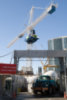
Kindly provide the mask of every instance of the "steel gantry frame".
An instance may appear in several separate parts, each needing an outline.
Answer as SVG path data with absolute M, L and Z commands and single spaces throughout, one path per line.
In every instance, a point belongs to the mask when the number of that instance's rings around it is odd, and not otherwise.
M 67 73 L 67 68 L 66 61 L 67 55 L 67 51 L 59 50 L 15 50 L 14 53 L 14 64 L 16 64 L 17 65 L 17 69 L 18 71 L 18 63 L 20 58 L 47 58 L 45 57 L 50 58 L 58 58 L 59 59 L 60 67 L 60 85 L 61 93 L 63 91 L 62 78 L 63 75 L 65 75 L 65 85 L 66 95 L 67 93 L 67 77 L 66 79 Z

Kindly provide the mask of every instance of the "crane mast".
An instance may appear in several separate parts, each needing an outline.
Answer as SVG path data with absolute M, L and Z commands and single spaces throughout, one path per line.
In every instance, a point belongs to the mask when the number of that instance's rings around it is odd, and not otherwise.
M 32 72 L 33 74 L 32 63 L 32 58 L 27 58 L 26 61 L 26 66 L 28 67 L 28 71 Z M 30 16 L 29 23 L 27 24 L 31 25 L 33 18 L 34 7 L 32 7 L 30 11 Z M 32 44 L 27 44 L 27 50 L 32 50 Z M 32 32 L 29 30 L 28 33 L 29 34 Z
M 30 15 L 29 24 L 30 25 L 29 28 L 31 28 L 28 32 L 29 35 L 32 29 L 33 30 L 34 27 L 41 21 L 49 14 L 52 14 L 55 10 L 56 5 L 54 4 L 52 5 L 51 5 L 46 9 L 47 10 L 43 12 L 40 17 L 39 17 L 33 22 L 32 23 L 33 17 L 34 8 L 38 9 L 42 9 L 44 8 L 36 7 L 32 7 L 30 11 Z M 30 69 L 31 72 L 32 70 L 32 58 L 27 58 L 27 63 L 26 64 Z M 32 50 L 32 44 L 27 44 L 27 50 Z M 41 62 L 44 67 L 42 60 Z M 53 7 L 53 8 L 52 9 L 52 7 Z
M 42 9 L 44 8 L 36 7 L 32 7 L 30 11 L 30 14 L 29 25 L 32 25 L 33 19 L 33 18 L 34 9 Z M 27 66 L 29 71 L 33 73 L 32 62 L 32 58 L 27 58 L 26 61 L 26 66 Z M 34 44 L 27 44 L 27 50 L 32 50 L 32 45 Z M 33 24 L 32 31 L 34 27 L 37 23 L 38 22 L 40 21 L 38 20 L 42 18 L 39 18 L 36 20 L 35 21 Z M 28 34 L 31 34 L 31 31 L 29 29 Z

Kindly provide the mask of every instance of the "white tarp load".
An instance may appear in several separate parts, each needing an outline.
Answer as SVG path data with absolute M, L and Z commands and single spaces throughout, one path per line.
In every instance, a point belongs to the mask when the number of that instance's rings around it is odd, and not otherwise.
M 29 76 L 25 76 L 26 79 L 28 84 L 28 92 L 31 93 L 32 93 L 32 88 L 31 90 L 33 82 L 37 79 L 38 76 L 33 76 L 35 75 L 31 76 L 33 75 Z
M 14 77 L 15 85 L 17 85 L 19 87 L 27 87 L 27 82 L 25 78 L 23 77 L 25 76 L 15 75 Z
M 57 80 L 58 78 L 58 73 L 57 75 L 56 71 L 51 70 L 46 72 L 42 75 L 46 75 L 50 76 L 53 80 Z
M 34 80 L 37 79 L 38 76 L 34 76 L 30 75 L 32 76 L 25 76 L 25 78 L 26 78 L 28 83 L 33 83 Z

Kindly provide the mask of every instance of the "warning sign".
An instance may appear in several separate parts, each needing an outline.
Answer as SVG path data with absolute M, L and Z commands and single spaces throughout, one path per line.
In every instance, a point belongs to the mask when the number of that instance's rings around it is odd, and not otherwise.
M 0 63 L 0 74 L 16 74 L 16 64 L 6 64 Z

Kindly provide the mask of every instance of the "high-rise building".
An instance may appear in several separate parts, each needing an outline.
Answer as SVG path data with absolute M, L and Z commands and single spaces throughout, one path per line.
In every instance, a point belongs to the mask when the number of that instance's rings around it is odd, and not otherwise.
M 64 37 L 53 38 L 55 39 L 48 40 L 48 50 L 67 50 L 67 36 L 62 36 Z M 54 65 L 60 66 L 59 59 L 57 58 L 50 58 L 49 60 L 49 64 Z M 51 68 L 57 71 L 59 71 L 61 69 L 59 68 Z M 50 67 L 49 69 L 51 69 Z M 66 60 L 67 60 L 67 59 L 66 58 Z

